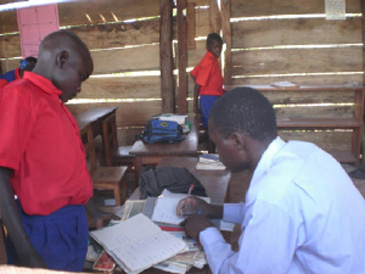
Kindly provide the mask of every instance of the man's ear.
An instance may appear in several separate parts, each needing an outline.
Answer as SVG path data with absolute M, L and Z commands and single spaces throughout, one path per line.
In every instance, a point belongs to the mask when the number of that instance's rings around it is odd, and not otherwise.
M 231 136 L 231 138 L 230 136 L 233 146 L 238 150 L 243 149 L 245 145 L 244 134 L 242 134 L 238 132 L 234 132 Z
M 69 55 L 67 51 L 62 51 L 57 54 L 56 63 L 58 68 L 63 68 L 64 64 L 68 61 Z

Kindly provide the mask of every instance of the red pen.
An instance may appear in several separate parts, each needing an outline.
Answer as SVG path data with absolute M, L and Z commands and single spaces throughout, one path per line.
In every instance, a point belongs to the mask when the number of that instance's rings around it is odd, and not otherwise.
M 194 187 L 194 184 L 190 184 L 192 185 L 189 187 L 188 193 L 186 199 L 189 198 Z

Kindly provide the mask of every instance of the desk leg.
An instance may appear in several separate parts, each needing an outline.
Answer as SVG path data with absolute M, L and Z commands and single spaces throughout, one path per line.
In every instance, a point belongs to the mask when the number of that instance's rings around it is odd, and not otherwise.
M 135 175 L 137 187 L 139 187 L 139 179 L 140 173 L 142 166 L 142 157 L 139 157 L 137 156 L 136 155 L 134 164 L 135 168 Z

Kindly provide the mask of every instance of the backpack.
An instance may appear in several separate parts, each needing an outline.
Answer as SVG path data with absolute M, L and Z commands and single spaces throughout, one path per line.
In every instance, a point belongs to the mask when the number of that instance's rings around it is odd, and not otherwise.
M 197 178 L 194 177 L 186 168 L 170 167 L 166 167 L 144 166 L 141 171 L 139 181 L 139 185 L 141 193 L 141 199 L 145 199 L 149 196 L 152 197 L 156 197 L 160 195 L 165 188 L 170 191 L 176 193 L 188 193 L 191 184 L 195 184 L 191 194 L 200 196 L 207 197 L 206 191 L 204 187 Z
M 173 121 L 168 121 L 156 119 L 153 119 L 148 122 L 143 131 L 141 137 L 143 141 L 150 144 L 161 143 L 173 143 L 182 141 L 184 138 L 182 128 L 177 122 Z

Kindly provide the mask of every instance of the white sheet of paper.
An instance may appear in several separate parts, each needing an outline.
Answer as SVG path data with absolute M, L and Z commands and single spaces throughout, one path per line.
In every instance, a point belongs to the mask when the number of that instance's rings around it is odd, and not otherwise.
M 156 200 L 156 204 L 153 212 L 152 219 L 153 221 L 162 223 L 178 225 L 186 218 L 179 217 L 176 213 L 176 208 L 180 200 L 186 198 L 187 194 L 180 194 L 171 192 L 166 189 L 165 188 L 160 197 Z M 210 198 L 204 197 L 198 197 L 205 200 L 210 204 Z

